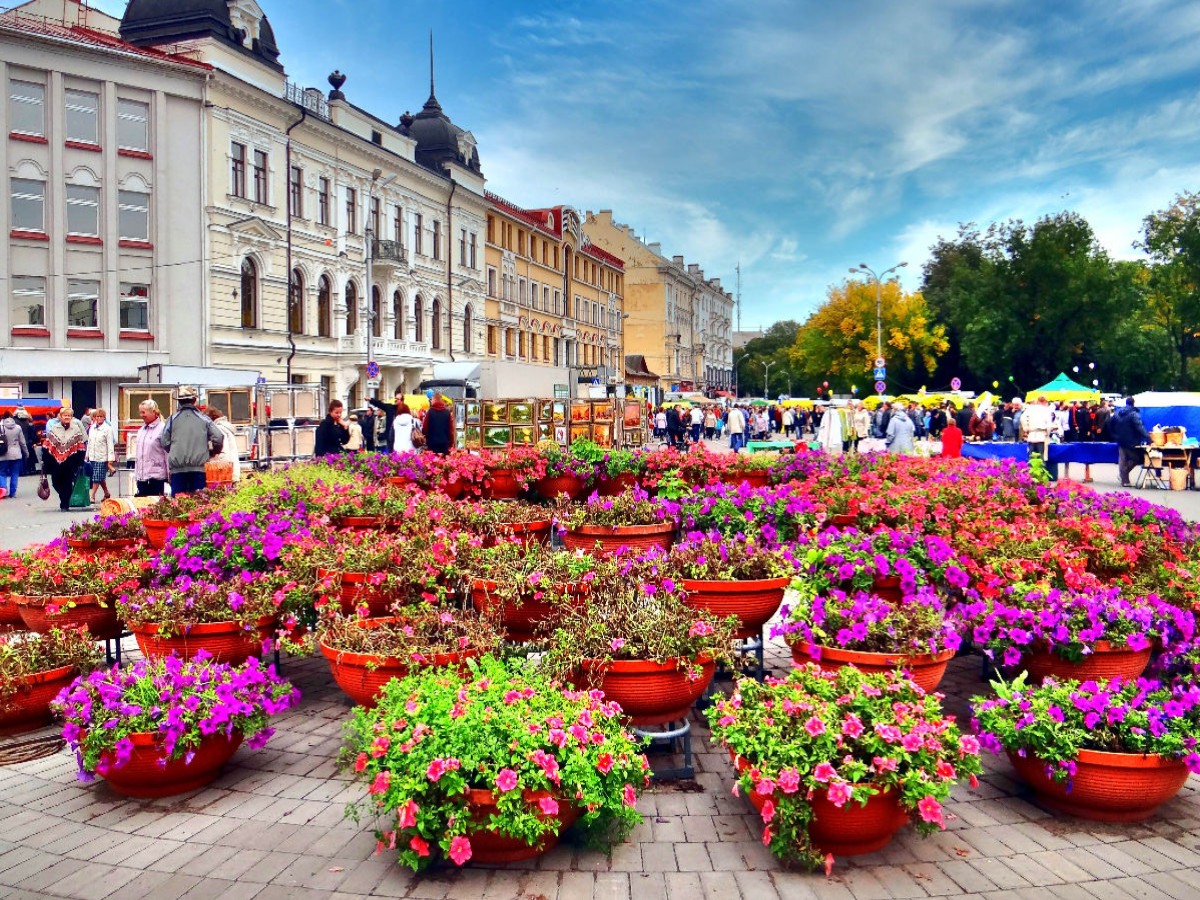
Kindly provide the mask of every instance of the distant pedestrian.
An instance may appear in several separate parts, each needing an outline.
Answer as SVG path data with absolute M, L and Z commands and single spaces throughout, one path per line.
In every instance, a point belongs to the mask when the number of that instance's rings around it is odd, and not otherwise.
M 11 412 L 5 412 L 0 420 L 0 438 L 4 446 L 4 452 L 0 453 L 0 496 L 12 498 L 16 495 L 19 480 L 25 459 L 31 454 L 32 448 L 27 444 L 25 434 Z
M 74 419 L 73 408 L 66 406 L 61 408 L 57 417 L 48 424 L 44 440 L 47 453 L 43 461 L 59 500 L 61 511 L 69 511 L 71 498 L 77 476 L 85 461 L 87 436 L 81 423 Z
M 1119 478 L 1121 486 L 1130 487 L 1132 469 L 1143 463 L 1143 446 L 1149 443 L 1149 437 L 1136 407 L 1134 397 L 1129 397 L 1124 408 L 1117 410 L 1108 421 L 1108 430 L 1113 441 L 1117 443 L 1119 454 Z
M 88 434 L 88 441 L 86 453 L 86 461 L 88 465 L 91 489 L 90 498 L 92 502 L 96 502 L 98 488 L 102 489 L 105 500 L 110 499 L 111 495 L 106 482 L 108 475 L 115 473 L 115 443 L 110 429 L 105 427 L 106 411 L 101 408 L 93 411 L 92 426 Z
M 169 476 L 168 454 L 159 440 L 166 423 L 155 400 L 148 399 L 139 404 L 139 414 L 144 424 L 137 432 L 134 441 L 135 462 L 134 475 L 137 497 L 163 496 Z
M 160 443 L 168 453 L 172 495 L 191 493 L 202 490 L 207 486 L 205 467 L 212 456 L 220 453 L 224 445 L 224 432 L 211 420 L 197 409 L 198 392 L 194 386 L 181 386 L 177 394 L 179 409 L 168 419 L 160 437 Z

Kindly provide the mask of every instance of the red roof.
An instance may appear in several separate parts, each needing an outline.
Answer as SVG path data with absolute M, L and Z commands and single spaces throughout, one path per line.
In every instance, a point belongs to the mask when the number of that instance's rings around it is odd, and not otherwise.
M 623 271 L 624 267 L 624 261 L 618 257 L 592 244 L 581 247 L 580 252 L 586 255 L 589 255 L 601 262 L 606 263 Z
M 554 237 L 559 237 L 555 233 L 547 229 L 544 216 L 540 219 L 533 213 L 525 210 L 490 191 L 484 190 L 485 198 L 489 200 L 497 210 L 520 220 L 544 233 Z
M 76 25 L 68 25 L 62 22 L 22 13 L 17 9 L 0 16 L 0 26 L 103 48 L 170 63 L 183 65 L 206 71 L 213 69 L 209 64 L 180 55 L 168 53 L 152 48 L 144 48 L 128 43 L 116 35 Z

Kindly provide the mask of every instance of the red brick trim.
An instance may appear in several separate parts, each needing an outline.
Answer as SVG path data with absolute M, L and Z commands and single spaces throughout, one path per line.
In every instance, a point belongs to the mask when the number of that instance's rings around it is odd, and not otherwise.
M 87 338 L 91 339 L 104 337 L 103 332 L 97 328 L 67 328 L 67 338 Z
M 82 150 L 92 152 L 102 152 L 102 146 L 96 143 L 70 140 L 64 141 L 64 146 L 68 148 Z
M 142 249 L 153 249 L 153 244 L 148 241 L 121 239 L 119 242 L 119 247 L 123 248 Z
M 45 337 L 50 338 L 50 331 L 45 328 L 37 326 L 13 326 L 11 329 L 11 336 Z
M 49 237 L 45 232 L 39 231 L 33 231 L 18 229 L 14 229 L 10 231 L 10 238 L 18 239 L 42 241 L 49 241 Z
M 10 139 L 30 143 L 46 145 L 49 143 L 46 137 L 13 132 L 9 134 Z
M 79 235 L 68 235 L 65 239 L 67 243 L 94 245 L 103 245 L 102 239 L 98 237 Z
M 152 160 L 153 158 L 152 154 L 147 152 L 128 149 L 118 149 L 118 155 L 120 156 L 139 159 Z
M 125 330 L 121 330 L 119 336 L 121 340 L 150 341 L 154 341 L 154 335 L 147 331 Z

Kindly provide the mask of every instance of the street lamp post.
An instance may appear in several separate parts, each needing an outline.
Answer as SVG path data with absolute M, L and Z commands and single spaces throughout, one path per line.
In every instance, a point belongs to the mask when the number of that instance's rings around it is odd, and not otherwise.
M 769 368 L 775 364 L 775 361 L 761 362 L 758 363 L 764 367 L 764 400 L 768 399 L 769 395 Z
M 376 188 L 384 188 L 396 179 L 395 173 L 380 181 L 382 169 L 376 168 L 373 173 L 371 185 L 367 195 L 366 224 L 364 231 L 365 276 L 366 294 L 364 301 L 366 316 L 367 367 L 373 362 L 373 344 L 375 321 L 373 272 L 375 233 L 371 216 Z
M 877 358 L 883 358 L 882 337 L 882 291 L 881 286 L 882 278 L 902 268 L 907 266 L 907 262 L 901 262 L 896 265 L 878 274 L 864 263 L 860 263 L 859 266 L 849 270 L 851 274 L 867 273 L 875 282 L 877 289 Z

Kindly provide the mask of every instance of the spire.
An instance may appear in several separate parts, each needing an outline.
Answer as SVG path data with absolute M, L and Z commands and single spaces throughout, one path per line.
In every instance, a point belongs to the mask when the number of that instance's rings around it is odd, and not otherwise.
M 431 99 L 435 98 L 434 81 L 434 56 L 433 33 L 431 28 L 430 33 L 430 95 Z

